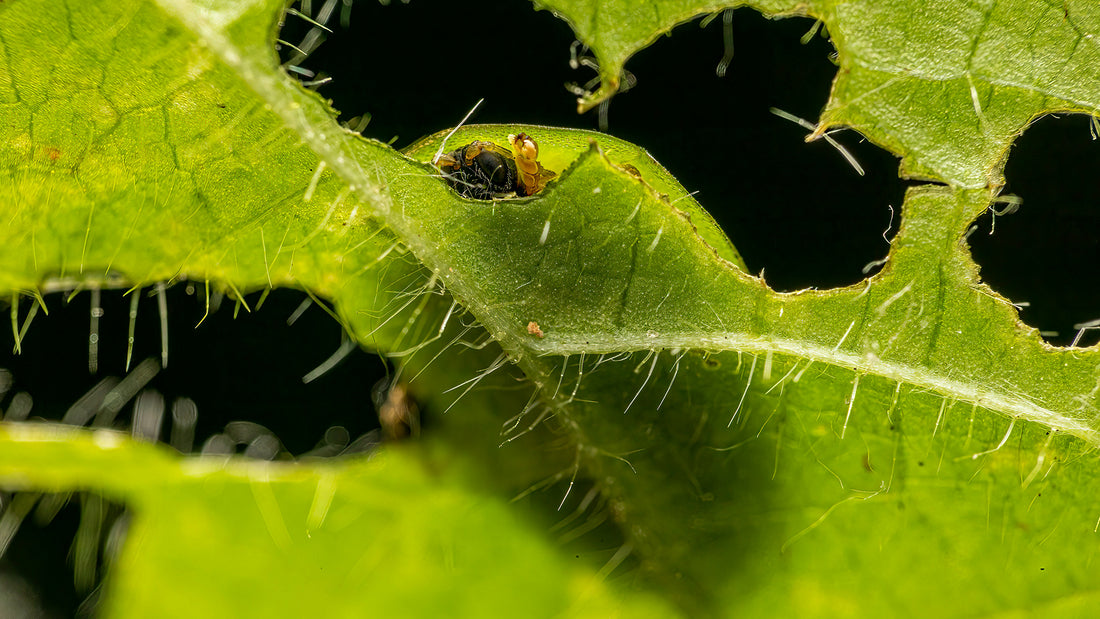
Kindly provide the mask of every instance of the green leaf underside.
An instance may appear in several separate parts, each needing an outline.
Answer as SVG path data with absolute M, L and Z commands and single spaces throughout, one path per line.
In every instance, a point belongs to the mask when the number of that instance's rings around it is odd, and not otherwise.
M 109 283 L 116 273 L 137 286 L 175 277 L 205 280 L 241 293 L 269 286 L 299 286 L 330 298 L 350 331 L 366 346 L 402 356 L 411 376 L 435 361 L 427 375 L 454 382 L 506 351 L 531 381 L 504 397 L 470 396 L 449 412 L 456 433 L 447 453 L 462 445 L 488 466 L 453 486 L 360 463 L 301 468 L 302 486 L 240 482 L 222 497 L 177 479 L 195 463 L 155 456 L 148 476 L 180 484 L 170 501 L 154 483 L 109 481 L 78 467 L 89 439 L 57 445 L 14 430 L 0 436 L 0 469 L 7 480 L 38 487 L 89 487 L 124 493 L 139 509 L 171 504 L 230 531 L 232 516 L 271 502 L 308 514 L 321 474 L 336 474 L 365 507 L 408 483 L 408 499 L 445 513 L 449 500 L 482 500 L 476 484 L 515 493 L 542 475 L 539 449 L 597 482 L 646 579 L 687 612 L 860 616 L 929 608 L 929 600 L 944 600 L 934 614 L 969 615 L 1035 608 L 1069 613 L 1086 607 L 1098 583 L 1086 561 L 1095 548 L 1098 351 L 1051 349 L 1018 322 L 1013 306 L 980 283 L 963 236 L 993 197 L 1008 140 L 1044 111 L 1096 109 L 1100 96 L 1090 36 L 1100 10 L 1067 2 L 1065 24 L 1050 17 L 1062 7 L 1020 2 L 986 11 L 981 34 L 945 3 L 819 3 L 809 9 L 824 20 L 840 51 L 841 72 L 823 121 L 850 124 L 902 156 L 905 172 L 950 183 L 910 189 L 887 267 L 866 282 L 846 289 L 778 294 L 737 267 L 738 258 L 691 197 L 635 147 L 585 132 L 529 126 L 463 128 L 448 146 L 523 130 L 535 136 L 559 179 L 534 199 L 481 202 L 458 198 L 425 163 L 438 147 L 430 139 L 407 156 L 337 128 L 326 106 L 276 71 L 269 42 L 280 3 L 223 3 L 200 10 L 184 2 L 61 5 L 26 1 L 0 5 L 0 42 L 9 80 L 0 86 L 5 226 L 0 232 L 0 289 L 13 292 Z M 537 431 L 497 450 L 497 425 L 523 408 L 531 387 L 538 403 L 507 440 L 549 410 L 558 438 L 536 442 Z M 474 316 L 500 346 L 465 354 L 445 344 L 461 334 L 441 285 Z M 118 570 L 119 592 L 139 587 L 128 561 L 157 561 L 161 541 L 134 542 Z M 556 584 L 515 583 L 526 599 L 571 586 L 568 568 L 551 567 Z M 660 10 L 660 28 L 637 16 L 643 43 L 691 14 Z M 484 534 L 454 534 L 470 554 L 490 548 Z M 456 396 L 425 380 L 422 397 L 449 406 Z M 587 21 L 559 7 L 597 54 L 603 48 L 580 27 Z M 430 446 L 392 458 L 431 462 Z M 1049 59 L 1034 67 L 1006 62 L 1022 54 Z M 1021 14 L 1051 28 L 1020 32 Z M 913 37 L 919 51 L 892 41 L 901 32 Z M 1066 46 L 1066 27 L 1080 34 L 1078 46 Z M 614 164 L 638 166 L 642 182 Z M 88 469 L 118 466 L 92 458 Z M 223 497 L 233 510 L 215 517 Z M 476 518 L 460 526 L 498 526 Z M 534 320 L 546 337 L 527 333 Z M 508 385 L 494 373 L 484 384 Z M 988 62 L 956 63 L 958 55 Z

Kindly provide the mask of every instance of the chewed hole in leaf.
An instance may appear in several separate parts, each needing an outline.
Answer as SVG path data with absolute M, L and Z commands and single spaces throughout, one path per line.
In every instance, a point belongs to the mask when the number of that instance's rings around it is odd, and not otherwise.
M 166 289 L 168 363 L 163 369 L 161 321 L 157 294 L 146 288 L 124 295 L 122 290 L 79 293 L 66 303 L 66 294 L 45 295 L 48 316 L 39 310 L 20 340 L 21 354 L 15 354 L 11 329 L 0 333 L 0 366 L 10 370 L 10 392 L 0 403 L 9 420 L 18 398 L 21 418 L 114 427 L 168 443 L 183 451 L 199 451 L 213 438 L 212 450 L 244 453 L 258 440 L 250 455 L 287 457 L 305 454 L 329 439 L 349 443 L 380 428 L 371 389 L 388 371 L 382 362 L 347 341 L 339 324 L 305 295 L 290 290 L 272 291 L 260 305 L 260 294 L 245 295 L 251 312 L 228 297 L 211 293 L 209 314 L 204 286 L 183 283 Z M 19 324 L 23 325 L 30 314 L 31 300 L 20 302 Z M 128 351 L 134 296 L 137 300 L 132 351 Z M 104 399 L 122 397 L 114 406 Z M 76 410 L 87 403 L 86 412 Z
M 782 292 L 810 287 L 831 288 L 856 283 L 877 269 L 900 222 L 895 216 L 904 197 L 896 158 L 847 130 L 831 136 L 851 152 L 867 174 L 859 176 L 842 154 L 823 140 L 805 144 L 809 131 L 769 112 L 772 106 L 815 123 L 825 103 L 837 68 L 829 59 L 835 51 L 819 30 L 804 46 L 799 39 L 815 26 L 811 19 L 767 20 L 752 10 L 739 10 L 732 16 L 734 55 L 724 78 L 716 77 L 715 66 L 723 55 L 723 19 L 715 19 L 699 33 L 697 22 L 679 27 L 626 63 L 638 82 L 634 88 L 612 100 L 609 120 L 611 133 L 644 146 L 683 184 L 716 219 L 744 257 L 751 273 L 763 273 L 770 286 Z
M 1020 317 L 1025 323 L 1039 330 L 1046 342 L 1057 345 L 1089 346 L 1100 342 L 1100 332 L 1088 327 L 1100 318 L 1100 279 L 1094 266 L 1100 262 L 1100 186 L 1095 182 L 1100 165 L 1100 140 L 1091 118 L 1083 115 L 1046 116 L 1031 125 L 1017 141 L 1006 163 L 1004 198 L 978 219 L 976 229 L 967 237 L 974 258 L 981 268 L 981 278 L 985 283 L 1020 307 Z

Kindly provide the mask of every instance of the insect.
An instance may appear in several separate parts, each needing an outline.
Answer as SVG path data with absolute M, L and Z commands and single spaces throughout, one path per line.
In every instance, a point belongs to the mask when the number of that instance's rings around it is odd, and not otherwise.
M 537 161 L 538 145 L 528 134 L 508 135 L 512 151 L 490 141 L 474 141 L 449 153 L 440 155 L 436 162 L 453 188 L 466 197 L 485 200 L 506 196 L 513 193 L 520 197 L 530 196 L 542 190 L 557 174 L 546 169 Z

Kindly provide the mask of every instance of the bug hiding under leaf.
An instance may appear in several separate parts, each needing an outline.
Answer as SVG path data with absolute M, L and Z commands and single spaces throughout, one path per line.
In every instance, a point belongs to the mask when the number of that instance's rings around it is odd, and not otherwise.
M 512 151 L 490 141 L 475 141 L 448 153 L 440 155 L 436 162 L 451 186 L 463 196 L 475 199 L 486 200 L 514 195 L 520 197 L 532 196 L 545 188 L 548 182 L 556 177 L 556 173 L 546 169 L 537 161 L 538 145 L 528 134 L 508 135 Z

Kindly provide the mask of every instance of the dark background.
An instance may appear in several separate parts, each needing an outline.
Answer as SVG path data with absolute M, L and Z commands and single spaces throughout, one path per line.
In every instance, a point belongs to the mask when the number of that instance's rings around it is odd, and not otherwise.
M 847 130 L 836 135 L 868 172 L 861 178 L 826 142 L 804 143 L 807 131 L 768 112 L 774 106 L 816 123 L 836 71 L 831 43 L 819 33 L 803 45 L 799 39 L 813 27 L 812 19 L 767 20 L 750 10 L 738 10 L 732 23 L 735 53 L 725 78 L 714 73 L 724 50 L 721 17 L 701 29 L 699 20 L 681 26 L 626 63 L 637 85 L 613 99 L 607 111 L 607 132 L 646 147 L 717 218 L 749 265 L 778 291 L 837 287 L 861 281 L 864 266 L 885 256 L 893 233 L 906 184 L 898 178 L 897 159 Z M 460 121 L 478 99 L 486 99 L 470 122 L 524 123 L 598 129 L 598 113 L 576 115 L 575 98 L 563 84 L 591 80 L 593 70 L 568 66 L 573 35 L 564 22 L 526 2 L 414 2 L 407 4 L 356 3 L 347 30 L 330 20 L 335 32 L 300 66 L 333 79 L 321 89 L 345 119 L 371 114 L 363 134 L 401 147 Z M 316 305 L 291 327 L 286 320 L 305 296 L 295 291 L 275 291 L 259 311 L 234 314 L 230 300 L 197 327 L 204 312 L 204 292 L 178 285 L 169 290 L 170 365 L 149 384 L 167 398 L 191 397 L 200 410 L 195 448 L 230 421 L 245 419 L 270 427 L 292 454 L 309 450 L 331 425 L 342 425 L 354 437 L 377 426 L 370 390 L 388 371 L 379 358 L 357 350 L 336 369 L 307 386 L 300 379 L 340 346 L 340 328 Z M 1095 207 L 1100 195 L 1100 146 L 1091 138 L 1087 118 L 1073 116 L 1040 120 L 1019 141 L 1008 162 L 1006 191 L 1024 199 L 1020 213 L 998 218 L 993 236 L 987 214 L 970 238 L 985 281 L 1014 302 L 1031 302 L 1021 316 L 1057 345 L 1073 340 L 1073 324 L 1100 317 L 1096 266 L 1100 258 Z M 103 291 L 99 373 L 89 376 L 87 352 L 90 294 L 84 292 L 66 304 L 60 296 L 49 297 L 50 316 L 39 315 L 24 342 L 23 355 L 11 355 L 11 334 L 0 335 L 0 365 L 14 375 L 13 391 L 26 391 L 36 399 L 32 415 L 55 419 L 105 375 L 123 376 L 129 301 L 118 291 Z M 0 568 L 19 572 L 37 587 L 49 610 L 61 616 L 70 616 L 83 596 L 72 589 L 66 557 L 79 514 L 70 506 L 46 528 L 24 525 Z M 155 298 L 141 300 L 134 359 L 160 355 L 160 331 Z M 310 26 L 291 15 L 281 38 L 297 44 Z M 284 61 L 294 53 L 284 46 Z

